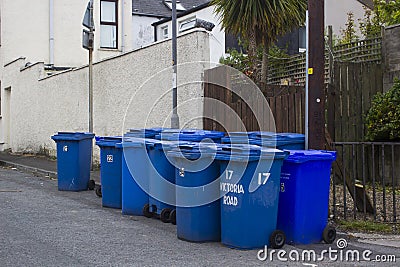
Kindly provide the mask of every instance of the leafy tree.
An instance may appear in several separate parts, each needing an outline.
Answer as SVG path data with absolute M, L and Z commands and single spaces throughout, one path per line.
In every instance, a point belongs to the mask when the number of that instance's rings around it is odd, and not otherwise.
M 374 0 L 374 14 L 378 16 L 379 20 L 384 26 L 388 26 L 400 23 L 400 0 L 385 0 L 387 1 L 379 0 Z
M 369 38 L 375 37 L 380 35 L 381 33 L 381 26 L 379 20 L 379 16 L 373 14 L 373 11 L 367 8 L 363 8 L 365 9 L 364 18 L 363 20 L 359 20 L 359 25 L 360 31 L 363 35 L 364 37 Z
M 348 12 L 347 15 L 347 21 L 345 25 L 346 27 L 343 29 L 341 29 L 341 38 L 340 43 L 343 44 L 350 43 L 359 39 L 359 37 L 356 33 L 355 22 L 354 18 L 354 14 L 352 12 Z
M 268 72 L 268 57 L 270 46 L 278 37 L 303 24 L 305 20 L 305 13 L 307 6 L 307 0 L 212 0 L 211 4 L 215 5 L 215 11 L 221 16 L 222 26 L 226 31 L 242 37 L 248 39 L 248 54 L 250 67 L 254 69 L 257 61 L 257 48 L 261 46 L 263 47 L 261 82 L 266 84 Z
M 249 67 L 248 57 L 241 52 L 234 49 L 229 49 L 227 57 L 221 57 L 219 61 L 222 64 L 230 66 L 242 72 L 251 78 L 256 77 L 254 72 Z M 285 72 L 286 66 L 286 60 L 290 59 L 286 49 L 282 49 L 276 46 L 277 45 L 272 45 L 269 51 L 269 56 L 268 54 L 269 62 L 269 68 L 273 68 L 275 72 L 274 75 L 278 75 Z M 263 53 L 262 49 L 258 49 L 257 54 L 257 59 L 260 60 L 262 59 Z
M 360 30 L 362 34 L 366 37 L 373 37 L 377 36 L 381 34 L 381 26 L 388 26 L 398 24 L 400 24 L 400 0 L 374 0 L 374 9 L 372 10 L 366 8 L 365 10 L 364 19 L 359 22 L 360 26 Z

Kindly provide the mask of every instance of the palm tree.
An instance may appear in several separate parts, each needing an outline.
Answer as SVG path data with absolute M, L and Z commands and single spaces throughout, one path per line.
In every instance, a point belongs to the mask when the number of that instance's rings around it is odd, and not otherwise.
M 278 37 L 303 24 L 305 20 L 305 14 L 307 7 L 307 0 L 212 0 L 210 4 L 215 5 L 215 12 L 221 16 L 221 25 L 223 29 L 235 35 L 239 35 L 243 38 L 247 39 L 248 43 L 248 56 L 251 68 L 255 69 L 257 58 L 257 49 L 261 44 L 263 47 L 263 55 L 261 77 L 261 82 L 266 84 L 268 73 L 268 59 L 269 49 L 271 45 Z

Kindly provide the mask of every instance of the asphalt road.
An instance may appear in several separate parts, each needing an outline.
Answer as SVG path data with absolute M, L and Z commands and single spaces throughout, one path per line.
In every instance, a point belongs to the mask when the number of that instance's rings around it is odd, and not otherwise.
M 245 251 L 230 249 L 218 243 L 207 243 L 199 244 L 182 241 L 176 238 L 176 227 L 170 224 L 165 224 L 157 220 L 140 217 L 122 216 L 119 210 L 101 208 L 101 199 L 96 197 L 93 191 L 75 193 L 58 191 L 56 181 L 34 176 L 7 168 L 0 168 L 0 266 L 7 266 L 318 266 L 324 266 L 328 263 L 332 266 L 397 266 L 398 263 L 357 262 L 347 262 L 333 261 L 326 257 L 323 262 L 314 262 L 310 265 L 292 261 L 282 262 L 275 257 L 273 262 L 257 260 L 257 250 Z M 360 251 L 370 249 L 374 255 L 383 254 L 392 254 L 397 256 L 397 262 L 400 262 L 400 248 L 393 248 L 349 241 L 347 249 L 356 249 Z M 325 244 L 316 244 L 310 246 L 294 247 L 287 245 L 284 248 L 287 254 L 293 249 L 301 254 L 303 250 L 314 249 L 317 254 L 330 247 Z M 330 246 L 337 249 L 334 244 Z

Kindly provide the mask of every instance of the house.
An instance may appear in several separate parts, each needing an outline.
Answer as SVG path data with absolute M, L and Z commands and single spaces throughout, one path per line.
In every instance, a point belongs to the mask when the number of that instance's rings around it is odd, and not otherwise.
M 229 34 L 226 34 L 221 27 L 219 17 L 214 11 L 214 7 L 209 4 L 212 1 L 204 1 L 206 2 L 192 9 L 181 12 L 178 16 L 178 34 L 187 30 L 193 22 L 195 18 L 200 18 L 212 22 L 216 25 L 211 34 L 215 39 L 214 45 L 212 47 L 212 62 L 218 62 L 218 59 L 230 48 L 239 48 L 237 38 Z M 364 18 L 365 8 L 372 8 L 373 4 L 372 0 L 325 0 L 325 25 L 332 25 L 334 34 L 340 37 L 341 29 L 344 28 L 347 21 L 347 13 L 352 12 L 357 25 L 358 20 Z M 287 49 L 289 54 L 294 54 L 305 51 L 306 45 L 306 35 L 305 26 L 291 32 L 280 38 L 277 43 L 278 47 Z M 167 38 L 171 38 L 171 18 L 167 17 L 153 23 L 156 41 Z
M 172 14 L 172 0 L 132 0 L 132 25 L 133 47 L 135 49 L 151 44 L 155 41 L 155 34 L 152 25 L 153 23 L 166 18 L 170 18 Z M 186 11 L 194 9 L 199 9 L 199 6 L 204 7 L 204 4 L 207 4 L 211 1 L 205 0 L 177 0 L 177 13 L 179 14 Z
M 65 1 L 45 0 L 35 1 L 13 0 L 1 0 L 0 10 L 1 22 L 1 66 L 23 56 L 30 62 L 44 62 L 47 66 L 68 67 L 80 66 L 88 63 L 88 52 L 82 48 L 82 20 L 89 0 L 71 0 Z M 107 57 L 116 55 L 132 49 L 131 30 L 132 0 L 94 0 L 94 7 L 95 37 L 94 61 L 98 61 Z
M 28 62 L 43 62 L 50 67 L 66 68 L 79 66 L 88 63 L 88 52 L 82 48 L 82 20 L 89 0 L 74 0 L 64 1 L 46 0 L 34 1 L 12 0 L 0 0 L 1 29 L 0 34 L 0 67 L 22 56 L 26 58 Z M 99 60 L 145 46 L 163 38 L 171 36 L 171 31 L 166 31 L 171 15 L 172 0 L 94 0 L 95 43 L 94 56 L 94 62 Z M 218 18 L 214 13 L 209 0 L 178 0 L 177 6 L 179 19 L 183 20 L 198 17 L 213 22 L 216 26 L 211 34 L 215 39 L 215 46 L 237 47 L 237 43 L 232 36 L 226 35 L 220 27 Z M 326 25 L 333 25 L 334 34 L 339 35 L 346 21 L 348 11 L 353 12 L 356 21 L 364 16 L 364 6 L 371 7 L 372 0 L 325 0 Z M 164 26 L 164 33 L 160 32 Z M 157 28 L 152 27 L 153 23 Z
M 214 6 L 210 6 L 210 1 L 205 1 L 205 3 L 191 9 L 181 12 L 177 16 L 177 33 L 178 35 L 194 29 L 195 25 L 196 19 L 201 19 L 212 23 L 216 26 L 209 32 L 211 41 L 210 48 L 211 48 L 210 55 L 210 62 L 218 63 L 220 58 L 224 56 L 227 51 L 226 42 L 226 36 L 225 31 L 221 28 L 219 16 L 214 13 Z M 152 24 L 155 37 L 154 40 L 157 41 L 172 38 L 172 30 L 171 32 L 172 24 L 171 17 L 167 17 L 157 21 Z
M 0 39 L 0 67 L 22 56 L 29 62 L 43 62 L 54 71 L 88 64 L 88 52 L 82 48 L 82 22 L 89 0 L 71 0 L 65 1 L 45 0 L 35 1 L 13 0 L 0 0 L 0 16 L 1 20 Z M 156 21 L 171 16 L 171 0 L 94 0 L 94 10 L 95 36 L 93 57 L 94 62 L 154 43 L 154 32 L 151 24 Z M 178 13 L 185 11 L 210 1 L 203 0 L 178 0 Z

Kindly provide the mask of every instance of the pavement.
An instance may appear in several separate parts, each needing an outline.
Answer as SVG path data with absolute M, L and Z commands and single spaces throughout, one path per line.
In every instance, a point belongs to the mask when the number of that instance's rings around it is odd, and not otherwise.
M 44 156 L 35 155 L 29 154 L 18 154 L 6 152 L 0 152 L 0 166 L 8 166 L 34 174 L 43 176 L 55 179 L 57 178 L 57 161 Z M 96 184 L 100 184 L 100 170 L 91 171 L 91 179 L 95 180 Z
M 400 236 L 353 233 L 339 233 L 338 239 L 345 240 L 345 247 L 339 251 L 357 251 L 361 254 L 365 251 L 371 251 L 370 259 L 362 259 L 357 262 L 339 258 L 332 258 L 323 252 L 332 249 L 339 250 L 339 243 L 303 245 L 297 246 L 285 245 L 282 250 L 286 255 L 286 261 L 279 260 L 276 252 L 273 259 L 260 260 L 258 256 L 264 256 L 265 252 L 257 250 L 237 250 L 228 248 L 219 243 L 193 243 L 182 241 L 176 238 L 176 226 L 140 216 L 123 216 L 120 210 L 101 207 L 101 199 L 97 197 L 93 191 L 73 192 L 58 191 L 56 180 L 52 178 L 56 173 L 56 162 L 43 157 L 0 153 L 0 189 L 0 257 L 2 266 L 218 266 L 324 266 L 328 264 L 332 266 L 397 266 L 400 261 Z M 293 250 L 300 254 L 311 250 L 322 256 L 321 260 L 315 261 L 287 260 L 288 255 L 296 255 Z M 391 257 L 393 261 L 377 262 L 377 256 Z M 273 250 L 268 250 L 268 256 Z

